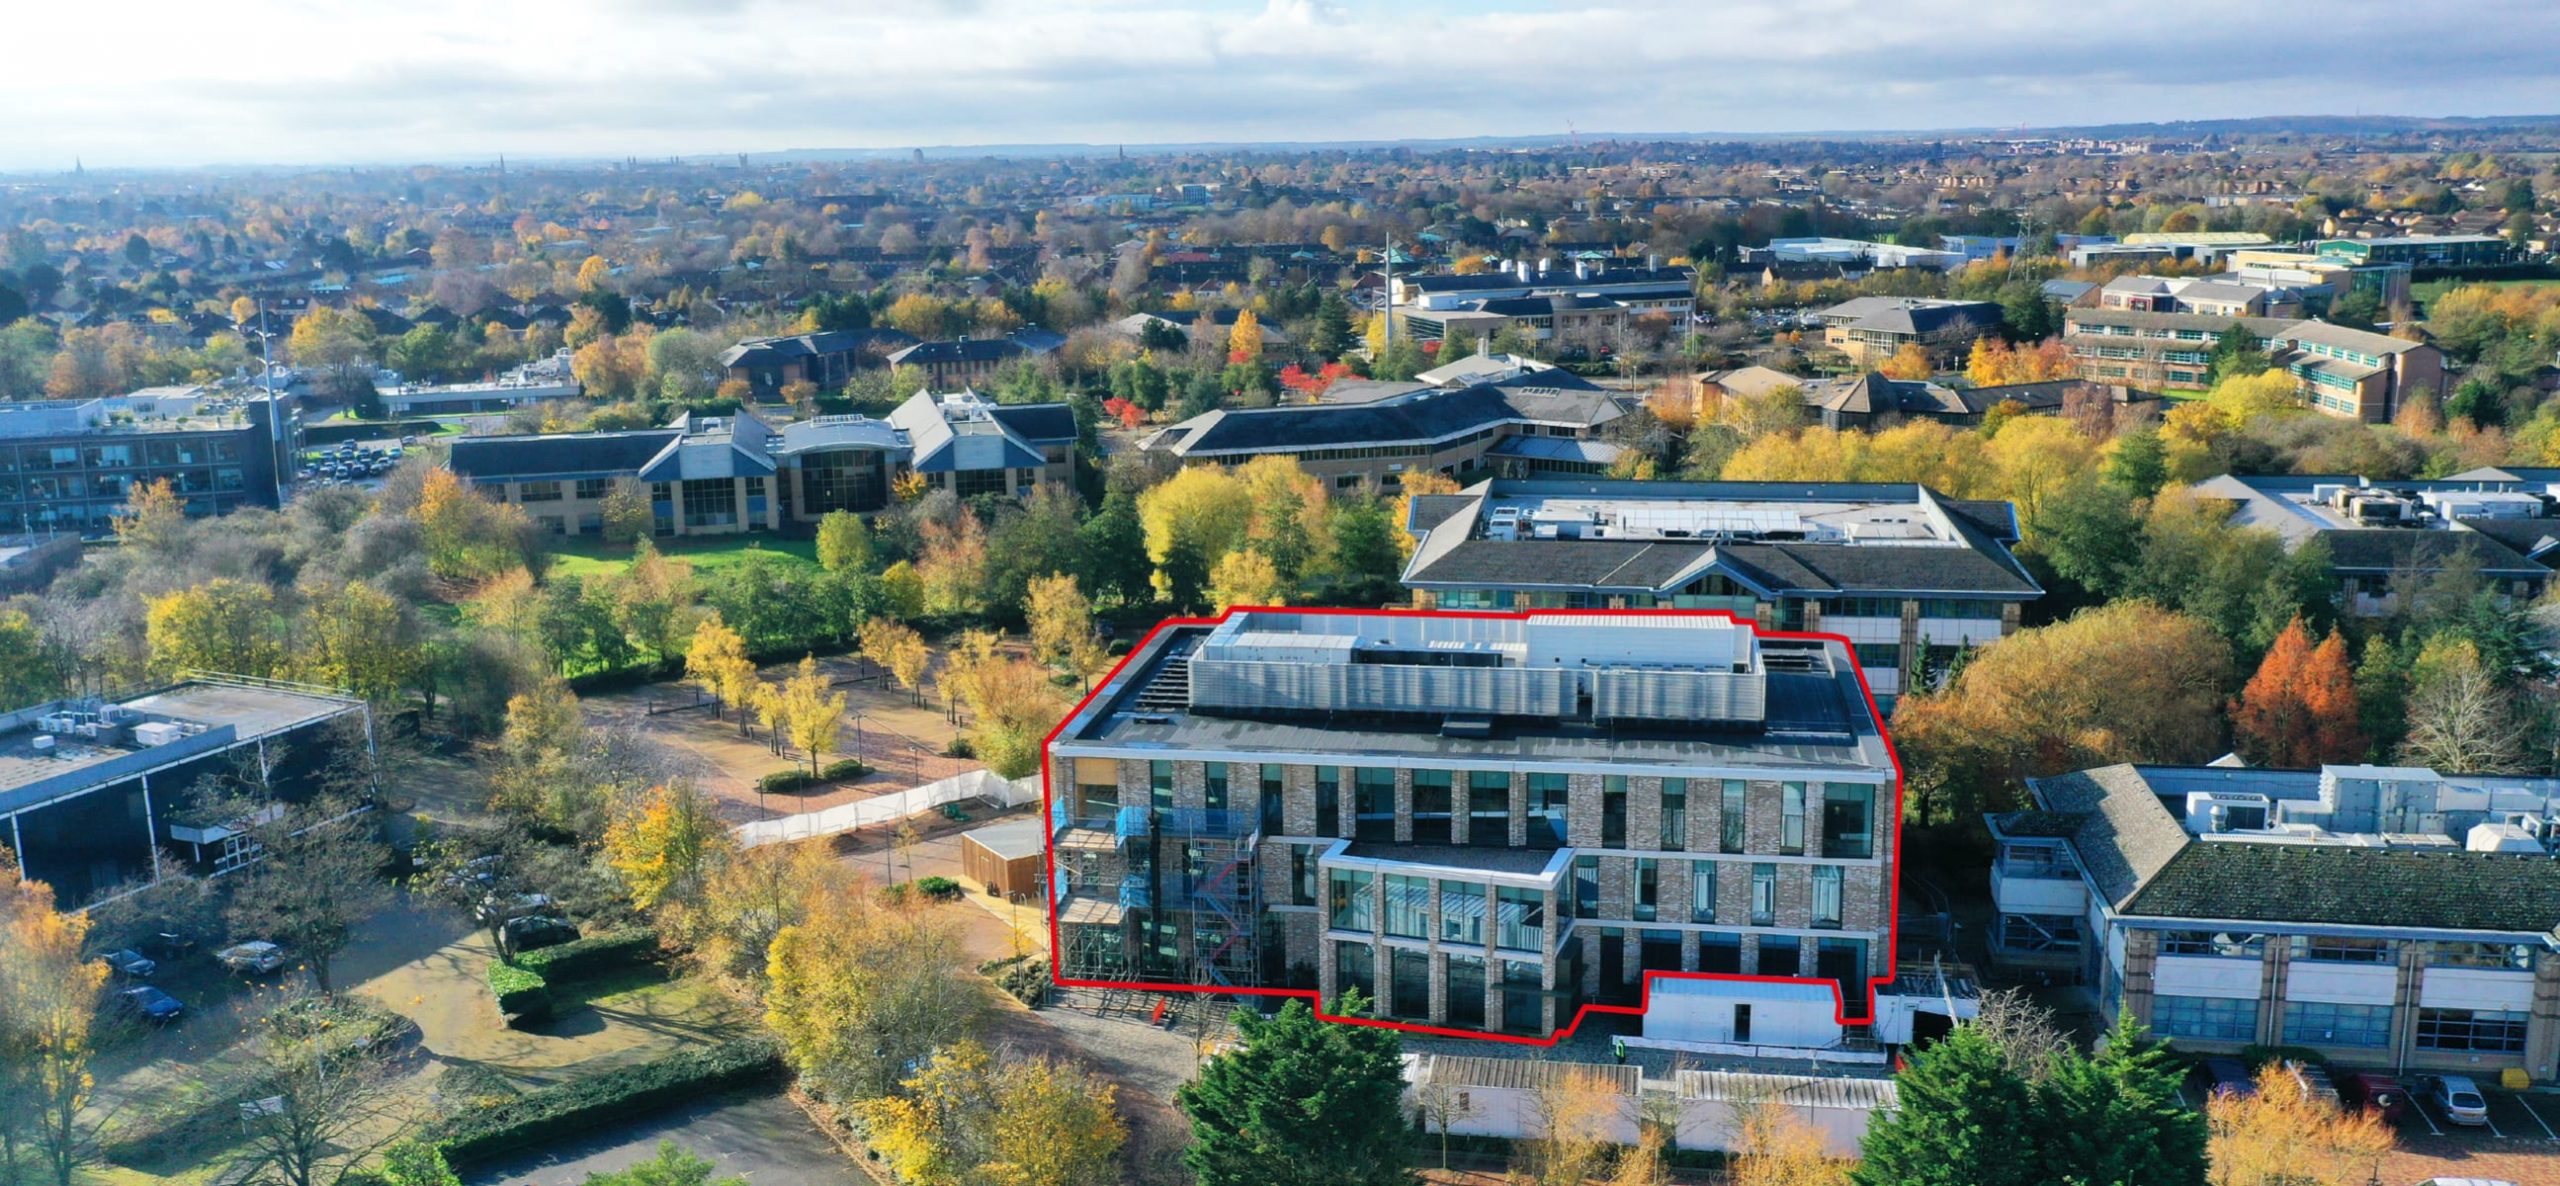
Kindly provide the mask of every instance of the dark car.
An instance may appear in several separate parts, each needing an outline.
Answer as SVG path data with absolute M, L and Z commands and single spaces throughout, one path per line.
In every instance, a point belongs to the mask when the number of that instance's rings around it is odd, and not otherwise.
M 559 917 L 547 915 L 530 915 L 509 920 L 502 926 L 510 949 L 519 952 L 527 952 L 570 942 L 580 938 L 580 932 L 575 925 Z
M 2396 1123 L 2405 1118 L 2409 1108 L 2409 1096 L 2404 1086 L 2393 1076 L 2380 1072 L 2350 1072 L 2339 1082 L 2338 1087 L 2343 1101 L 2350 1105 L 2377 1112 L 2387 1121 Z
M 162 990 L 147 985 L 123 990 L 117 994 L 121 1006 L 130 1014 L 145 1020 L 160 1023 L 174 1022 L 184 1014 L 184 1006 L 180 1001 Z
M 100 957 L 117 976 L 133 980 L 147 980 L 157 971 L 157 962 L 131 949 L 118 949 L 106 952 Z
M 2199 1063 L 2199 1070 L 2208 1080 L 2210 1094 L 2253 1097 L 2257 1091 L 2255 1079 L 2245 1064 L 2235 1058 L 2223 1057 L 2209 1057 Z

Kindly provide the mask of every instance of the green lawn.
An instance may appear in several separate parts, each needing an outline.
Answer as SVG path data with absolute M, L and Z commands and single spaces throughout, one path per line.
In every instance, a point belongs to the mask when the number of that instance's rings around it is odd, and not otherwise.
M 684 558 L 698 570 L 712 570 L 733 565 L 750 552 L 760 551 L 812 566 L 817 564 L 814 539 L 788 539 L 748 535 L 728 535 L 692 538 L 671 538 L 652 541 L 662 554 Z M 631 549 L 588 535 L 554 542 L 550 575 L 586 578 L 616 574 L 628 567 Z

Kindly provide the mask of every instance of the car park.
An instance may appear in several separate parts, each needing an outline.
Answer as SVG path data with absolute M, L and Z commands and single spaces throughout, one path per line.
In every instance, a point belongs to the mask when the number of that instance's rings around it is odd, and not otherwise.
M 2472 1079 L 2459 1075 L 2432 1076 L 2421 1081 L 2419 1098 L 2424 1105 L 2450 1123 L 2468 1126 L 2485 1126 L 2489 1123 L 2486 1099 Z
M 2347 1073 L 2337 1084 L 2342 1099 L 2346 1104 L 2379 1113 L 2386 1122 L 2397 1123 L 2408 1114 L 2409 1096 L 2405 1087 L 2395 1078 L 2387 1073 L 2371 1071 L 2360 1071 Z
M 130 949 L 118 949 L 106 952 L 100 957 L 116 975 L 133 980 L 145 980 L 150 978 L 158 968 L 156 961 Z
M 580 929 L 565 919 L 550 914 L 538 914 L 509 919 L 502 927 L 509 950 L 527 952 L 570 942 L 580 938 Z
M 184 1006 L 179 1000 L 162 990 L 148 986 L 138 986 L 120 991 L 117 995 L 119 1006 L 129 1014 L 140 1019 L 157 1023 L 173 1022 L 183 1016 Z
M 2255 1096 L 2257 1089 L 2255 1080 L 2246 1065 L 2237 1059 L 2226 1057 L 2210 1057 L 2199 1061 L 2198 1070 L 2208 1080 L 2208 1093 L 2215 1096 L 2228 1095 L 2243 1097 Z
M 226 967 L 236 972 L 257 975 L 271 974 L 282 969 L 285 961 L 283 951 L 276 943 L 254 940 L 234 945 L 217 952 L 215 958 Z
M 485 896 L 479 904 L 475 912 L 479 922 L 486 923 L 552 912 L 555 904 L 548 895 L 536 893 L 515 895 L 511 901 L 494 894 Z

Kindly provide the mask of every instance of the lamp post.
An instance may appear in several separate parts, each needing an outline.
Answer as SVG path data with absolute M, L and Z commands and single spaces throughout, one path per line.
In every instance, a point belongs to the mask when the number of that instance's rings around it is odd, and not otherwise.
M 287 478 L 294 461 L 291 439 L 284 420 L 285 411 L 276 397 L 271 356 L 272 331 L 266 329 L 266 313 L 260 300 L 257 313 L 258 327 L 253 329 L 244 324 L 237 326 L 240 333 L 255 336 L 260 344 L 261 373 L 260 378 L 270 422 L 270 450 L 277 504 L 281 508 L 285 502 Z

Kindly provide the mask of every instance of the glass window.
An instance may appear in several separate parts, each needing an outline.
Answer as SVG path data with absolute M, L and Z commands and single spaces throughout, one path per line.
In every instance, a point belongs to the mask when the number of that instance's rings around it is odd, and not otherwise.
M 2440 941 L 2428 944 L 2427 961 L 2430 966 L 2531 970 L 2533 950 L 2532 945 L 2473 942 Z
M 1339 795 L 1341 768 L 1334 766 L 1316 766 L 1315 773 L 1317 819 L 1316 834 L 1326 836 L 1340 836 Z
M 1289 845 L 1291 857 L 1292 905 L 1311 906 L 1316 904 L 1318 860 L 1317 852 L 1311 845 Z
M 1801 939 L 1791 935 L 1764 935 L 1759 938 L 1756 967 L 1756 974 L 1763 976 L 1792 977 L 1801 975 Z
M 1800 855 L 1804 852 L 1805 840 L 1806 786 L 1799 782 L 1788 782 L 1781 785 L 1781 825 L 1780 854 L 1785 855 Z
M 2298 936 L 2290 939 L 2291 958 L 2298 961 L 2333 963 L 2389 963 L 2395 959 L 2394 944 L 2386 939 L 2341 936 Z
M 2528 1015 L 2520 1011 L 2492 1011 L 2420 1008 L 2415 1043 L 2421 1049 L 2457 1052 L 2520 1053 L 2524 1050 Z
M 1700 972 L 1739 974 L 1742 970 L 1740 959 L 1740 935 L 1728 932 L 1705 932 L 1700 934 Z
M 1599 899 L 1598 856 L 1580 855 L 1574 860 L 1574 916 L 1580 918 L 1598 918 Z
M 1998 859 L 1998 871 L 2003 878 L 2070 880 L 2076 877 L 2070 859 L 2059 842 L 2025 842 L 2012 840 L 2003 842 Z
M 1675 852 L 1684 850 L 1687 826 L 1686 821 L 1686 797 L 1687 779 L 1667 778 L 1662 781 L 1659 849 Z
M 1818 865 L 1812 869 L 1812 916 L 1810 925 L 1816 928 L 1836 928 L 1842 926 L 1842 868 L 1835 865 Z
M 1430 955 L 1423 951 L 1398 949 L 1390 951 L 1390 966 L 1392 989 L 1390 1012 L 1395 1016 L 1416 1019 L 1428 1018 L 1430 996 Z
M 2076 915 L 2004 914 L 2000 918 L 2001 926 L 1998 941 L 2001 950 L 2017 953 L 2052 952 L 2074 952 L 2080 948 L 2080 922 Z
M 2256 1000 L 2247 998 L 2217 998 L 2161 995 L 2153 998 L 2152 1032 L 2164 1037 L 2233 1042 L 2254 1041 L 2256 1034 Z
M 1431 894 L 1431 882 L 1428 878 L 1400 875 L 1388 875 L 1385 879 L 1386 933 L 1392 936 L 1420 939 L 1429 937 L 1428 919 Z
M 1335 869 L 1328 874 L 1331 911 L 1329 925 L 1336 929 L 1359 930 L 1375 929 L 1374 897 L 1374 877 L 1366 871 Z
M 2389 1005 L 2365 1005 L 2296 1001 L 2284 1005 L 2284 1041 L 2289 1044 L 2320 1046 L 2384 1047 L 2390 1044 L 2393 1010 Z
M 1508 843 L 1509 797 L 1510 775 L 1496 771 L 1475 771 L 1468 774 L 1469 829 L 1467 843 L 1479 845 L 1500 846 Z
M 527 503 L 557 501 L 563 497 L 561 483 L 556 480 L 534 480 L 520 483 L 518 487 L 518 501 Z
M 1497 887 L 1496 894 L 1497 944 L 1504 949 L 1543 951 L 1544 911 L 1543 895 L 1535 889 L 1512 887 Z
M 1567 841 L 1568 789 L 1567 776 L 1560 774 L 1530 774 L 1528 778 L 1531 818 L 1531 843 L 1543 845 L 1564 845 Z
M 1443 881 L 1439 883 L 1441 919 L 1441 937 L 1442 942 L 1481 945 L 1484 941 L 1484 925 L 1486 910 L 1486 893 L 1483 885 L 1456 881 Z
M 1481 956 L 1451 955 L 1447 957 L 1447 1018 L 1450 1025 L 1480 1027 L 1485 1023 L 1486 986 L 1484 961 Z
M 575 497 L 581 500 L 600 500 L 610 494 L 614 482 L 609 478 L 579 478 L 575 484 Z
M 1392 842 L 1395 837 L 1395 772 L 1388 768 L 1355 768 L 1355 804 L 1356 822 L 1355 839 L 1372 842 Z
M 1266 763 L 1259 766 L 1259 797 L 1260 829 L 1266 835 L 1276 835 L 1284 832 L 1285 770 L 1284 765 Z
M 1441 830 L 1451 818 L 1453 800 L 1451 772 L 1443 770 L 1416 770 L 1411 772 L 1413 804 L 1411 814 L 1417 825 L 1415 839 L 1437 842 L 1446 837 Z M 1435 822 L 1427 837 L 1420 825 L 1426 821 Z
M 1873 806 L 1875 787 L 1864 784 L 1825 783 L 1822 811 L 1822 852 L 1824 856 L 1848 859 L 1867 859 L 1873 855 Z
M 1746 780 L 1726 779 L 1722 784 L 1719 848 L 1724 853 L 1740 853 L 1744 850 L 1747 806 L 1747 784 Z
M 1637 858 L 1634 862 L 1634 891 L 1633 918 L 1637 921 L 1656 921 L 1658 908 L 1658 861 L 1654 858 Z
M 1776 897 L 1777 866 L 1769 863 L 1754 863 L 1751 870 L 1752 891 L 1751 906 L 1751 926 L 1774 926 L 1776 919 L 1775 901 Z
M 2190 931 L 2175 931 L 2162 934 L 2160 949 L 2163 955 L 2204 956 L 2257 959 L 2261 955 L 2266 937 L 2260 934 Z
M 1692 894 L 1691 921 L 1699 923 L 1711 923 L 1715 921 L 1716 896 L 1716 863 L 1711 861 L 1694 861 L 1691 865 L 1691 880 Z
M 1228 764 L 1224 762 L 1204 762 L 1204 806 L 1211 811 L 1222 811 L 1227 808 L 1229 796 Z
M 1604 847 L 1624 848 L 1626 844 L 1628 784 L 1625 776 L 1604 776 L 1602 818 L 1603 832 L 1602 843 Z
M 1338 942 L 1336 946 L 1337 994 L 1355 989 L 1372 1002 L 1376 1001 L 1376 988 L 1374 972 L 1374 949 L 1366 942 Z
M 722 527 L 735 526 L 738 520 L 737 498 L 733 484 L 727 479 L 687 480 L 679 482 L 684 522 L 688 528 Z
M 1158 810 L 1169 810 L 1174 804 L 1174 786 L 1173 763 L 1168 760 L 1151 760 L 1150 767 L 1151 806 Z

